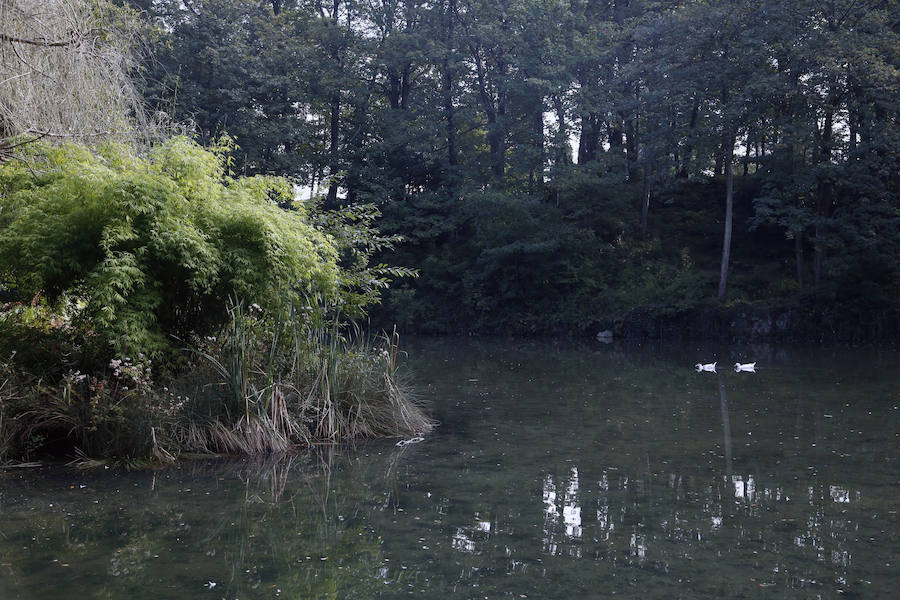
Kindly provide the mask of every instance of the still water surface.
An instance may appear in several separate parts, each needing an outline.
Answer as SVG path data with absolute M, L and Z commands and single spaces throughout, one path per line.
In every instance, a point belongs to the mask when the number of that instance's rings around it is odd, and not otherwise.
M 0 599 L 157 599 L 482 598 L 892 598 L 900 585 L 900 436 L 900 355 L 895 351 L 757 347 L 629 347 L 445 339 L 409 341 L 407 363 L 419 393 L 443 425 L 422 442 L 397 447 L 394 440 L 319 450 L 275 461 L 184 462 L 180 468 L 153 472 L 40 470 L 0 475 Z M 719 373 L 694 373 L 694 362 L 719 359 Z M 735 373 L 726 366 L 757 359 L 757 373 Z

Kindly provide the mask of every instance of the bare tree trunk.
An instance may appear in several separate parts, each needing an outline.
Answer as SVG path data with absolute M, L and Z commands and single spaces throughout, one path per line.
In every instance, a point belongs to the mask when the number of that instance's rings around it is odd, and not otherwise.
M 554 109 L 556 113 L 557 123 L 557 129 L 554 141 L 554 153 L 553 158 L 555 166 L 562 164 L 569 164 L 571 157 L 568 143 L 568 127 L 566 121 L 565 109 L 562 98 L 558 93 L 553 98 Z
M 695 101 L 692 108 L 688 125 L 689 131 L 684 153 L 683 152 L 684 159 L 679 170 L 679 177 L 683 178 L 687 178 L 689 174 L 689 169 L 690 163 L 693 158 L 693 137 L 697 126 L 700 108 L 699 103 Z
M 720 278 L 718 292 L 718 297 L 721 301 L 725 296 L 729 266 L 732 236 L 733 206 L 733 169 L 734 135 L 729 135 L 724 145 L 724 154 L 723 158 L 726 181 L 726 212 L 720 272 Z
M 447 144 L 447 156 L 448 164 L 452 167 L 457 164 L 456 148 L 455 111 L 453 104 L 453 78 L 452 67 L 449 56 L 451 45 L 454 41 L 454 23 L 456 12 L 456 0 L 448 0 L 446 19 L 445 41 L 447 48 L 442 62 L 443 76 L 443 96 Z
M 749 135 L 748 135 L 746 140 L 745 153 L 743 160 L 743 169 L 742 174 L 745 178 L 748 175 L 750 158 L 751 149 L 751 145 Z
M 645 168 L 641 217 L 641 224 L 640 226 L 642 235 L 646 236 L 647 232 L 648 222 L 649 208 L 651 196 L 651 165 L 649 162 Z
M 625 140 L 625 148 L 627 164 L 627 177 L 629 183 L 636 183 L 638 174 L 638 147 L 637 118 L 635 114 L 627 114 L 623 113 L 623 117 Z
M 582 115 L 577 158 L 578 164 L 585 164 L 596 159 L 600 133 L 598 117 L 593 113 Z
M 817 187 L 816 200 L 816 215 L 813 266 L 814 284 L 819 285 L 826 258 L 826 220 L 831 216 L 832 194 L 833 184 L 829 176 L 820 176 Z M 833 130 L 833 119 L 837 101 L 836 96 L 832 95 L 832 105 L 826 114 L 820 138 L 819 162 L 822 166 L 830 163 L 832 154 Z
M 543 183 L 543 173 L 545 156 L 544 139 L 543 100 L 539 95 L 532 112 L 531 118 L 533 130 L 533 135 L 532 139 L 537 151 L 537 156 L 532 165 L 529 171 L 529 176 L 530 188 L 533 190 L 535 185 Z
M 502 178 L 505 172 L 506 141 L 505 128 L 502 122 L 505 112 L 499 107 L 492 120 L 489 114 L 488 123 L 488 136 L 490 148 L 492 171 L 497 178 Z
M 487 75 L 482 56 L 482 49 L 477 46 L 471 46 L 471 52 L 475 63 L 479 94 L 487 119 L 487 135 L 490 151 L 490 161 L 492 174 L 499 179 L 505 174 L 506 137 L 506 125 L 505 121 L 506 97 L 502 89 L 490 90 Z M 506 62 L 497 59 L 499 73 L 506 75 Z
M 335 89 L 332 93 L 330 99 L 329 144 L 329 150 L 328 163 L 330 182 L 325 206 L 331 208 L 337 207 L 337 200 L 338 186 L 337 177 L 339 169 L 339 150 L 340 116 L 341 104 L 339 91 Z M 337 29 L 339 25 L 340 7 L 340 0 L 333 0 L 330 17 L 331 21 L 330 25 Z M 336 67 L 342 68 L 340 52 L 332 39 L 331 57 Z
M 329 208 L 333 208 L 337 206 L 337 197 L 338 189 L 337 176 L 339 165 L 338 147 L 339 141 L 340 115 L 340 98 L 337 92 L 332 93 L 329 130 L 329 175 L 331 179 L 329 186 L 326 203 Z

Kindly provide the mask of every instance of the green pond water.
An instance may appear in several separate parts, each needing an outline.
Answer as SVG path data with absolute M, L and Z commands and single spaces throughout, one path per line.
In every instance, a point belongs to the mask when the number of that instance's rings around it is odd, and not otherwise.
M 441 425 L 422 442 L 396 446 L 397 439 L 315 450 L 276 460 L 186 461 L 176 468 L 152 472 L 50 468 L 8 471 L 0 475 L 0 599 L 128 599 L 207 598 L 214 600 L 353 598 L 546 599 L 614 598 L 896 598 L 900 584 L 900 355 L 895 351 L 798 347 L 622 346 L 614 345 L 443 339 L 407 341 L 409 376 Z M 694 362 L 717 360 L 719 373 L 694 372 Z M 756 359 L 757 373 L 736 373 L 728 366 Z

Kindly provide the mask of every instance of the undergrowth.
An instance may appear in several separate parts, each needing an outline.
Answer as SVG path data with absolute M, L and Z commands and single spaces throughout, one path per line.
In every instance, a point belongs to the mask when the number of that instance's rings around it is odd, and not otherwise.
M 287 452 L 295 448 L 362 437 L 413 436 L 428 432 L 434 425 L 403 382 L 398 362 L 401 355 L 397 331 L 370 339 L 319 296 L 300 306 L 288 301 L 272 314 L 263 314 L 262 308 L 235 300 L 228 308 L 229 321 L 217 335 L 186 341 L 176 361 L 161 369 L 144 355 L 116 357 L 98 368 L 82 338 L 61 331 L 67 326 L 58 319 L 40 321 L 29 311 L 6 310 L 0 317 L 0 329 L 22 328 L 24 317 L 29 317 L 28 330 L 56 339 L 60 349 L 55 365 L 38 364 L 2 343 L 0 362 L 0 463 L 64 456 L 78 464 L 91 465 L 95 459 L 116 459 L 132 464 L 169 463 L 190 454 L 254 455 Z

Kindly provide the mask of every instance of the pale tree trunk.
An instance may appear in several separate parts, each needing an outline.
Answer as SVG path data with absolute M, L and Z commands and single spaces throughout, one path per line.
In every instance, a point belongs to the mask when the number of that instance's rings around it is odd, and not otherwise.
M 820 176 L 817 187 L 816 198 L 816 215 L 813 266 L 814 281 L 817 286 L 820 282 L 826 258 L 826 245 L 827 229 L 826 220 L 831 217 L 832 199 L 832 183 L 829 177 Z M 826 113 L 820 138 L 819 162 L 822 166 L 830 163 L 832 155 L 833 129 L 833 122 L 837 101 L 836 95 L 832 94 L 831 108 Z
M 641 222 L 640 226 L 642 235 L 646 236 L 648 224 L 649 208 L 651 196 L 651 164 L 648 160 L 644 173 L 643 192 L 641 215 Z
M 718 292 L 718 299 L 723 299 L 725 295 L 728 275 L 731 245 L 733 214 L 733 169 L 734 135 L 729 135 L 724 145 L 724 155 L 723 159 L 726 181 L 726 212 L 720 272 L 720 278 Z
M 340 128 L 341 98 L 339 90 L 334 90 L 331 95 L 330 100 L 329 137 L 328 162 L 330 182 L 327 195 L 326 206 L 332 209 L 337 207 L 338 184 L 337 177 L 340 163 L 339 154 Z M 339 28 L 340 0 L 333 0 L 330 17 L 330 25 L 335 28 Z M 342 70 L 343 65 L 339 50 L 335 44 L 331 51 L 331 57 L 338 69 Z
M 453 91 L 454 83 L 452 69 L 456 67 L 450 62 L 451 45 L 455 40 L 454 25 L 456 14 L 456 0 L 449 0 L 446 7 L 446 17 L 445 36 L 446 52 L 442 62 L 442 79 L 443 105 L 447 143 L 447 158 L 448 164 L 452 170 L 457 165 L 455 110 L 453 103 Z

